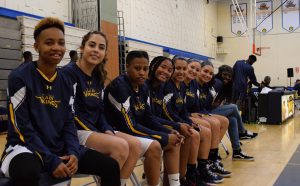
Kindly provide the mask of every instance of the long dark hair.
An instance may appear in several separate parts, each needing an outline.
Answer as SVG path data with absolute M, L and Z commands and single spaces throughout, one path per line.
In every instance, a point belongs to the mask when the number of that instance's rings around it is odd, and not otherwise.
M 106 44 L 106 51 L 105 56 L 102 62 L 95 67 L 93 72 L 97 74 L 100 79 L 100 83 L 103 84 L 107 79 L 107 71 L 105 69 L 105 65 L 108 59 L 107 58 L 108 41 L 106 35 L 103 33 L 99 31 L 92 31 L 90 32 L 89 32 L 85 35 L 83 37 L 80 48 L 83 49 L 86 43 L 93 34 L 97 34 L 102 36 L 105 40 Z
M 203 68 L 203 67 L 208 65 L 212 67 L 213 68 L 214 68 L 213 64 L 211 64 L 213 63 L 207 60 L 202 62 L 201 63 L 201 68 Z M 207 83 L 206 84 L 210 87 L 212 87 L 214 85 L 215 81 L 215 77 L 213 74 L 211 81 Z

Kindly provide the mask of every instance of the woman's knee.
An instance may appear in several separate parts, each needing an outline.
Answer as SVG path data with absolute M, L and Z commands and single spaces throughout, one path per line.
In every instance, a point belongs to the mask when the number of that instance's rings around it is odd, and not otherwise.
M 137 138 L 132 136 L 133 137 L 128 140 L 127 141 L 127 142 L 129 146 L 129 150 L 130 156 L 132 156 L 139 157 L 142 152 L 142 147 L 141 143 Z
M 211 128 L 211 124 L 207 121 L 206 120 L 202 120 L 201 126 L 203 126 L 210 129 Z
M 127 159 L 127 158 L 129 154 L 129 146 L 128 142 L 121 138 L 117 139 L 111 147 L 112 147 L 113 154 L 118 154 L 119 157 L 123 159 Z
M 193 142 L 198 142 L 199 144 L 200 140 L 200 133 L 199 132 L 195 130 L 191 130 L 191 137 Z
M 202 127 L 201 130 L 200 134 L 201 136 L 202 141 L 203 139 L 207 140 L 211 140 L 211 130 L 205 127 Z
M 219 120 L 215 119 L 215 120 L 210 121 L 211 130 L 212 132 L 217 131 L 219 131 L 221 127 L 221 124 Z
M 161 158 L 162 150 L 160 143 L 158 141 L 154 140 L 149 147 L 146 152 L 145 155 L 146 159 L 147 157 L 150 158 L 148 157 L 152 158 L 156 158 L 160 159 Z
M 239 112 L 238 106 L 235 104 L 230 104 L 230 105 L 235 111 Z

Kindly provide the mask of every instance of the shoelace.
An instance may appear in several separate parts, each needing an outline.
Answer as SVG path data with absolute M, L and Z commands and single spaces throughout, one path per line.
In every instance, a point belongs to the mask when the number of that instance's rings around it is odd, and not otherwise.
M 225 172 L 225 169 L 218 164 L 219 163 L 214 163 L 214 165 L 217 169 L 223 171 L 221 172 Z
M 213 177 L 216 178 L 218 177 L 217 174 L 208 169 L 207 171 L 208 175 Z

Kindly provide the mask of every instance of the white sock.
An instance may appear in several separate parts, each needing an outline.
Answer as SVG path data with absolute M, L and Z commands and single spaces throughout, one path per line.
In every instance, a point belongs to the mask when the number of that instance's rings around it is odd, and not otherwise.
M 121 186 L 125 186 L 128 179 L 120 179 L 121 181 Z
M 177 174 L 170 174 L 168 175 L 169 183 L 170 186 L 180 186 L 180 184 L 179 173 L 175 173 Z

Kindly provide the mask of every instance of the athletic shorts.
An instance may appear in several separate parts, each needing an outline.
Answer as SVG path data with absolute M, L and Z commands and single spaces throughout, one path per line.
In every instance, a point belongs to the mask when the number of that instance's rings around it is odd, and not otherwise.
M 88 138 L 93 132 L 94 131 L 81 130 L 77 130 L 78 140 L 79 138 L 79 144 L 85 146 L 86 142 Z
M 1 166 L 1 170 L 6 177 L 9 177 L 9 166 L 12 159 L 17 155 L 23 153 L 33 153 L 25 147 L 20 145 L 11 146 L 11 144 L 5 151 L 5 155 L 3 159 Z
M 142 137 L 137 137 L 137 138 L 141 143 L 142 150 L 141 157 L 144 156 L 144 155 L 148 149 L 151 144 L 154 140 Z

